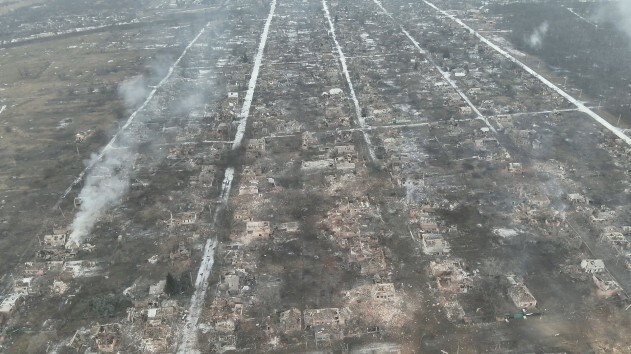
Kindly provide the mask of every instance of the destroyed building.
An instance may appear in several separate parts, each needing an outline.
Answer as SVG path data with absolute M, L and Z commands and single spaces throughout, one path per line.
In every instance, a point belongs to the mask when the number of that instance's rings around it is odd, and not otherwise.
M 14 281 L 14 285 L 13 289 L 15 294 L 28 295 L 31 293 L 32 289 L 33 278 L 23 278 Z
M 4 322 L 10 318 L 18 311 L 19 307 L 24 300 L 23 294 L 12 293 L 5 297 L 0 304 L 0 317 Z
M 67 241 L 67 233 L 61 233 L 59 234 L 45 235 L 41 241 L 41 245 L 45 247 L 52 248 L 63 248 L 65 245 Z
M 592 273 L 592 279 L 597 288 L 598 295 L 605 298 L 609 298 L 615 296 L 623 294 L 623 290 L 617 281 L 608 273 Z
M 533 309 L 537 307 L 537 301 L 530 291 L 523 282 L 517 280 L 515 276 L 506 276 L 509 282 L 508 295 L 515 305 L 517 307 L 521 309 Z
M 167 351 L 169 347 L 171 338 L 171 326 L 164 324 L 154 326 L 150 325 L 146 325 L 142 333 L 142 339 L 141 339 L 144 350 L 151 353 L 161 353 Z
M 169 258 L 173 261 L 185 261 L 189 259 L 190 257 L 190 250 L 182 243 L 180 243 L 177 248 L 170 252 Z
M 326 327 L 328 328 L 341 326 L 345 324 L 344 318 L 342 317 L 338 308 L 323 308 L 321 309 L 308 309 L 304 310 L 304 325 L 306 329 L 318 327 Z
M 95 341 L 100 352 L 107 353 L 114 353 L 117 351 L 120 341 L 121 333 L 121 329 L 119 324 L 110 324 L 102 325 L 98 324 L 92 327 L 91 333 Z
M 302 330 L 302 313 L 296 308 L 289 309 L 291 310 L 284 311 L 280 313 L 280 328 L 283 332 L 288 333 L 298 332 Z
M 443 236 L 439 234 L 429 233 L 422 233 L 422 240 L 423 252 L 428 255 L 444 255 L 449 253 L 451 249 L 449 242 L 445 240 Z
M 372 299 L 381 302 L 390 302 L 395 300 L 395 294 L 396 296 L 394 284 L 390 283 L 376 283 L 372 285 L 371 293 Z
M 250 236 L 261 238 L 266 238 L 270 236 L 272 231 L 271 224 L 269 221 L 250 221 L 246 223 L 246 234 Z
M 196 223 L 197 222 L 198 214 L 195 212 L 184 212 L 175 215 L 171 214 L 168 224 L 170 226 L 191 225 Z
M 471 277 L 464 269 L 462 261 L 455 259 L 445 259 L 443 260 L 430 262 L 430 271 L 432 276 L 436 277 L 436 285 L 438 290 L 443 292 L 460 293 L 468 293 L 473 287 L 473 282 Z
M 586 273 L 600 273 L 604 271 L 605 270 L 605 266 L 603 261 L 599 259 L 585 259 L 581 261 L 580 266 Z

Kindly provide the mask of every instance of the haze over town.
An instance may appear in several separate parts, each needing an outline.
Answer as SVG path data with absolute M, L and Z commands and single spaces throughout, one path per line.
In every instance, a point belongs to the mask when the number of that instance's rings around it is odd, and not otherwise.
M 631 2 L 620 0 L 90 0 L 0 0 L 0 341 L 1 353 L 630 353 L 631 346 Z

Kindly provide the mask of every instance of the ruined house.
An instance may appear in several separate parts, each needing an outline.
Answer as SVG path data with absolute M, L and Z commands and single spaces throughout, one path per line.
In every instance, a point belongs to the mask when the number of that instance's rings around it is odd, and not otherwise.
M 247 185 L 240 185 L 239 190 L 239 195 L 258 195 L 259 192 L 258 185 L 254 184 L 251 184 Z
M 53 261 L 62 261 L 73 257 L 77 254 L 75 250 L 67 250 L 72 252 L 67 254 L 66 250 L 58 249 L 43 249 L 36 252 L 36 257 L 38 260 L 50 262 Z
M 621 287 L 617 281 L 608 273 L 595 273 L 592 275 L 592 279 L 598 289 L 598 295 L 602 297 L 608 298 L 613 296 L 620 295 L 623 291 Z
M 304 310 L 304 325 L 306 329 L 323 326 L 326 327 L 337 327 L 345 324 L 345 322 L 338 308 L 324 308 L 322 309 L 312 309 Z
M 165 324 L 162 324 L 157 326 L 153 326 L 149 325 L 144 328 L 142 335 L 142 343 L 145 351 L 151 353 L 159 353 L 164 352 L 168 349 L 170 341 L 171 335 L 171 327 Z
M 242 264 L 245 253 L 242 247 L 243 245 L 240 243 L 233 243 L 226 246 L 223 252 L 224 264 L 227 265 L 237 266 Z
M 178 305 L 176 300 L 165 300 L 157 307 L 152 307 L 144 310 L 143 313 L 146 317 L 147 321 L 150 325 L 159 325 L 164 322 L 168 322 L 174 320 L 177 315 L 179 314 L 180 308 Z
M 302 169 L 311 170 L 322 169 L 333 168 L 335 167 L 335 163 L 334 159 L 321 159 L 323 160 L 307 161 L 302 161 Z
M 251 221 L 246 223 L 246 231 L 247 235 L 257 237 L 265 238 L 270 236 L 272 232 L 271 225 L 270 221 Z
M 151 286 L 149 288 L 149 295 L 157 297 L 163 295 L 165 290 L 166 284 L 166 280 L 162 280 Z
M 342 146 L 336 146 L 335 145 L 334 150 L 338 156 L 343 155 L 350 154 L 354 154 L 355 152 L 355 147 L 352 145 L 344 145 Z
M 175 215 L 171 214 L 169 222 L 168 221 L 169 226 L 190 225 L 195 224 L 197 221 L 198 216 L 196 212 L 184 212 Z
M 523 172 L 523 168 L 521 163 L 516 163 L 512 162 L 508 164 L 507 171 L 511 173 L 518 174 L 524 173 Z
M 299 230 L 299 226 L 300 226 L 299 222 L 285 222 L 287 223 L 282 223 L 278 225 L 278 230 L 288 232 L 298 232 Z
M 255 171 L 254 167 L 249 166 L 245 166 L 241 174 L 241 182 L 242 184 L 246 184 L 257 181 L 257 172 L 263 173 L 261 172 L 263 171 Z
M 13 289 L 15 294 L 28 295 L 31 293 L 32 289 L 32 284 L 33 278 L 24 278 L 16 280 L 15 279 Z
M 287 333 L 298 332 L 302 330 L 302 316 L 301 311 L 295 308 L 291 309 L 280 313 L 280 328 L 283 332 Z
M 41 276 L 45 274 L 45 263 L 41 262 L 25 262 L 23 272 L 24 275 L 29 276 Z
M 339 171 L 350 171 L 348 172 L 355 170 L 356 166 L 356 164 L 355 163 L 340 161 L 342 162 L 336 162 L 335 168 Z
M 224 320 L 215 322 L 215 330 L 221 333 L 231 333 L 235 331 L 236 327 L 234 320 L 230 319 L 226 319 Z
M 616 215 L 615 211 L 609 210 L 602 210 L 604 211 L 599 211 L 590 216 L 590 221 L 593 223 L 605 223 L 610 222 L 614 219 Z
M 589 199 L 586 197 L 580 194 L 576 193 L 570 193 L 572 194 L 568 194 L 567 197 L 568 201 L 569 201 L 574 204 L 587 204 L 589 203 Z
M 246 146 L 245 158 L 248 160 L 251 160 L 261 156 L 265 152 L 266 148 L 266 144 L 265 139 L 249 139 Z
M 600 234 L 600 240 L 608 243 L 612 246 L 620 250 L 624 249 L 628 249 L 631 242 L 623 233 L 616 231 L 610 230 L 606 230 Z
M 372 285 L 371 291 L 372 299 L 376 301 L 383 302 L 388 302 L 394 300 L 396 295 L 395 290 L 394 284 L 390 283 L 376 283 Z
M 601 273 L 605 268 L 604 262 L 600 259 L 585 259 L 581 261 L 580 267 L 587 273 L 593 274 L 594 273 Z
M 303 150 L 307 150 L 313 148 L 318 145 L 318 140 L 313 133 L 309 132 L 304 132 L 301 137 L 302 141 L 302 148 Z
M 65 245 L 67 241 L 67 233 L 61 233 L 59 234 L 45 235 L 41 241 L 42 242 L 40 242 L 43 247 L 50 248 L 63 248 Z
M 217 167 L 213 165 L 203 165 L 201 169 L 200 173 L 198 176 L 198 181 L 201 183 L 205 186 L 212 186 L 214 181 L 217 170 Z
M 265 152 L 266 148 L 266 143 L 265 139 L 260 138 L 262 139 L 249 139 L 247 145 L 247 150 L 250 151 L 256 152 L 258 153 Z
M 430 262 L 430 272 L 432 276 L 436 277 L 436 282 L 438 291 L 458 293 L 466 293 L 473 288 L 473 281 L 467 272 L 463 269 L 464 267 L 462 261 L 455 259 L 447 259 L 443 260 Z
M 94 339 L 100 352 L 107 353 L 113 353 L 117 351 L 118 346 L 120 342 L 121 333 L 121 329 L 119 324 L 112 324 L 102 325 L 98 324 L 92 328 L 91 333 Z
M 435 218 L 433 217 L 421 217 L 418 221 L 420 227 L 422 231 L 422 232 L 433 233 L 438 232 L 439 228 Z
M 418 222 L 423 218 L 429 218 L 431 217 L 427 212 L 423 210 L 419 207 L 410 207 L 409 211 L 408 212 L 410 221 L 413 222 Z
M 190 251 L 183 245 L 185 244 L 180 243 L 177 248 L 170 252 L 170 257 L 171 261 L 184 261 L 189 259 L 190 257 Z
M 514 133 L 514 138 L 517 144 L 522 145 L 530 145 L 531 141 L 530 135 L 530 131 L 528 130 L 516 130 Z
M 346 130 L 344 131 L 339 131 L 337 132 L 335 140 L 336 142 L 337 143 L 341 142 L 348 143 L 352 142 L 353 132 L 351 131 Z
M 445 311 L 446 316 L 449 321 L 455 322 L 460 321 L 464 318 L 466 314 L 462 306 L 459 301 L 455 298 L 446 298 L 442 295 L 439 299 L 439 301 Z
M 508 295 L 514 303 L 516 307 L 523 309 L 534 309 L 537 305 L 537 301 L 534 297 L 530 291 L 523 282 L 516 280 L 514 276 L 506 276 L 510 284 L 508 291 Z
M 24 298 L 22 294 L 12 293 L 3 299 L 0 303 L 0 315 L 3 319 L 7 319 L 13 316 L 18 309 L 20 304 L 22 303 Z
M 231 273 L 227 273 L 221 277 L 221 281 L 219 285 L 219 289 L 226 292 L 232 296 L 237 296 L 239 293 L 241 288 L 240 285 L 240 279 L 239 275 Z
M 423 252 L 428 255 L 442 255 L 450 253 L 450 247 L 449 243 L 445 240 L 443 236 L 439 234 L 427 233 L 422 235 L 422 240 Z

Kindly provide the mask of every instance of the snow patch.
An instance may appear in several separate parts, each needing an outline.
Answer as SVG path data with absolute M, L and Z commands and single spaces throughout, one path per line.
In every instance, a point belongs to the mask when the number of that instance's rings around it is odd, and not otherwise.
M 503 238 L 512 238 L 520 234 L 519 233 L 519 232 L 513 229 L 497 228 L 493 230 L 493 232 L 494 234 Z
M 341 95 L 343 94 L 343 90 L 339 88 L 334 88 L 329 91 L 329 95 Z

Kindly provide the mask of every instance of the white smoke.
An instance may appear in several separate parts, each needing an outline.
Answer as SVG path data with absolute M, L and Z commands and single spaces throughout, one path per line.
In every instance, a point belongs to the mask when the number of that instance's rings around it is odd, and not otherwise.
M 542 48 L 544 38 L 548 31 L 549 27 L 548 23 L 546 20 L 534 29 L 532 33 L 526 39 L 527 44 L 532 48 L 537 50 Z
M 81 202 L 80 209 L 76 214 L 71 227 L 71 231 L 66 248 L 77 248 L 90 233 L 98 219 L 104 212 L 118 204 L 129 189 L 130 180 L 134 162 L 134 157 L 141 142 L 134 133 L 134 128 L 141 128 L 143 116 L 138 118 L 128 130 L 120 132 L 114 141 L 104 149 L 101 156 L 94 154 L 90 160 L 86 161 L 86 165 L 91 167 L 79 196 Z M 161 80 L 159 75 L 168 72 L 170 64 L 165 60 L 157 60 L 150 64 L 150 77 L 138 76 L 121 83 L 118 90 L 119 96 L 126 106 L 131 109 L 139 106 L 147 99 L 151 92 L 147 86 L 149 82 Z
M 130 108 L 135 107 L 141 104 L 146 98 L 149 93 L 149 90 L 146 83 L 145 77 L 141 75 L 126 81 L 119 85 L 118 92 L 126 107 Z
M 173 109 L 174 114 L 184 114 L 189 112 L 199 107 L 204 105 L 205 97 L 204 93 L 200 92 L 190 92 L 174 104 Z
M 617 12 L 615 17 L 614 22 L 619 29 L 624 32 L 631 38 L 631 1 L 627 0 L 620 0 L 617 4 Z
M 110 149 L 106 150 L 104 155 L 99 159 L 98 155 L 93 154 L 91 159 L 85 163 L 90 164 L 94 164 L 94 167 L 86 179 L 84 186 L 79 195 L 81 202 L 80 210 L 77 213 L 71 227 L 72 231 L 66 246 L 70 248 L 78 246 L 87 235 L 91 232 L 98 217 L 105 211 L 118 203 L 128 190 L 131 170 L 133 163 L 133 154 L 130 148 L 117 146 Z
M 129 188 L 136 156 L 140 146 L 151 132 L 142 121 L 161 119 L 165 121 L 172 116 L 164 111 L 173 108 L 167 106 L 169 99 L 164 98 L 151 101 L 158 89 L 164 85 L 187 52 L 202 34 L 203 29 L 188 45 L 177 60 L 169 56 L 159 55 L 148 64 L 145 74 L 121 83 L 118 92 L 122 100 L 128 108 L 135 109 L 121 131 L 116 134 L 113 139 L 104 149 L 100 155 L 93 156 L 91 160 L 87 162 L 90 168 L 83 187 L 79 195 L 81 202 L 80 209 L 77 213 L 71 227 L 72 231 L 65 247 L 73 248 L 78 247 L 93 229 L 98 219 L 104 212 L 120 203 Z M 183 100 L 178 106 L 179 110 L 191 109 L 195 105 L 203 101 L 199 95 Z M 151 151 L 151 157 L 158 157 L 162 153 Z M 145 114 L 144 110 L 149 110 L 152 114 Z M 152 91 L 148 88 L 153 86 Z
M 597 6 L 595 11 L 589 16 L 590 21 L 599 25 L 609 23 L 613 25 L 617 29 L 624 33 L 631 38 L 631 1 L 627 0 L 617 0 L 619 1 L 602 2 Z

